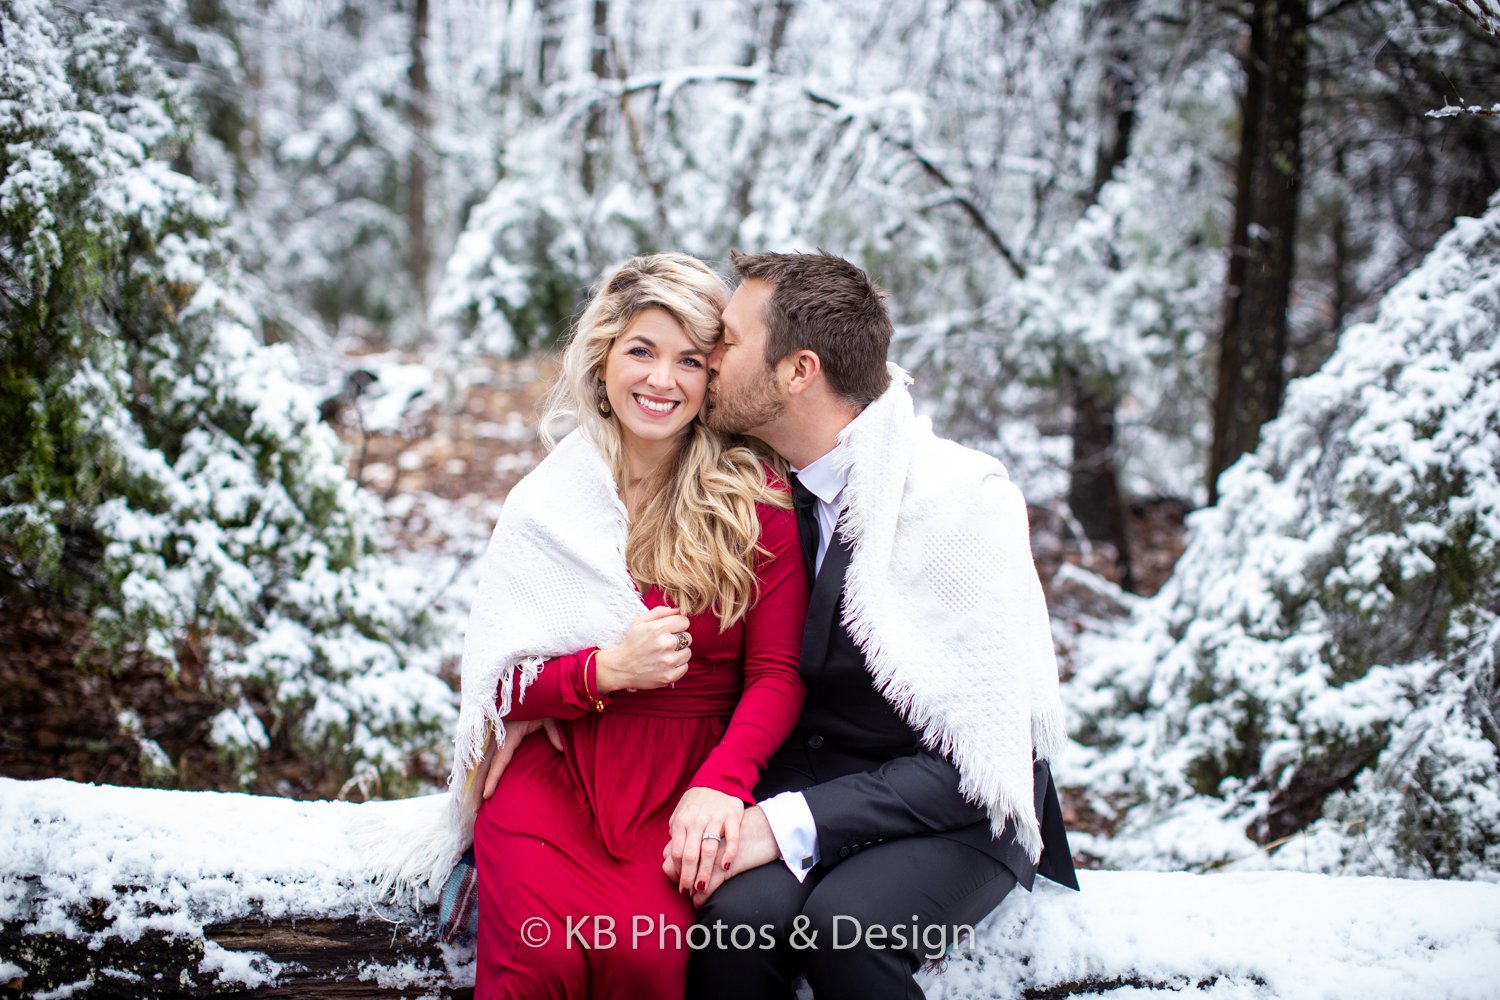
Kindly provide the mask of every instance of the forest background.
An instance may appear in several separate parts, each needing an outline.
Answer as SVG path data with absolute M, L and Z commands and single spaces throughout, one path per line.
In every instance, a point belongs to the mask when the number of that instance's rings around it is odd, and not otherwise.
M 891 292 L 899 361 L 914 373 L 920 405 L 944 433 L 1003 458 L 1032 503 L 1075 737 L 1058 767 L 1083 857 L 1096 864 L 1151 868 L 1247 866 L 1495 880 L 1500 876 L 1500 52 L 1496 4 L 1369 0 L 943 0 L 116 0 L 0 1 L 0 773 L 317 797 L 393 797 L 436 786 L 456 712 L 456 664 L 475 562 L 506 488 L 539 459 L 533 404 L 552 348 L 603 271 L 636 252 L 677 248 L 723 265 L 729 249 L 827 249 L 859 261 Z

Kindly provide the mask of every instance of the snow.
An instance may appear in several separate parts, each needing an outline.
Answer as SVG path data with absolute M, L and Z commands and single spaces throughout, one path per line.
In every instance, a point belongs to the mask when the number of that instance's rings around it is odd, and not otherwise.
M 1422 1000 L 1492 997 L 1494 971 L 1500 968 L 1500 884 L 1272 872 L 1197 875 L 1180 872 L 1083 871 L 1078 894 L 1040 880 L 1034 893 L 1018 890 L 976 929 L 975 947 L 960 940 L 941 972 L 921 974 L 931 998 L 1014 996 L 1020 990 L 1093 983 L 1110 996 L 1174 994 L 1204 983 L 1207 996 L 1290 999 L 1358 996 Z M 30 783 L 0 778 L 0 923 L 24 922 L 24 933 L 55 933 L 97 944 L 110 937 L 134 941 L 149 930 L 202 939 L 205 926 L 254 914 L 271 919 L 360 917 L 373 920 L 411 919 L 400 907 L 375 899 L 347 832 L 381 805 L 292 801 L 230 793 L 186 792 L 89 786 L 54 779 Z M 261 956 L 210 947 L 198 971 L 247 988 L 276 981 L 278 967 Z M 434 968 L 406 962 L 389 967 L 371 963 L 360 978 L 383 985 L 438 986 Z M 108 927 L 88 932 L 77 919 L 97 899 L 109 900 Z M 463 979 L 465 954 L 442 950 L 447 975 Z M 13 957 L 0 955 L 0 974 L 21 975 Z M 1132 992 L 1109 989 L 1120 981 Z
M 109 938 L 135 942 L 150 930 L 204 941 L 204 927 L 228 920 L 362 917 L 384 921 L 413 919 L 414 915 L 393 903 L 377 901 L 346 832 L 364 807 L 342 802 L 302 802 L 232 793 L 187 792 L 83 785 L 56 779 L 28 782 L 0 778 L 0 924 L 21 923 L 23 934 L 58 934 L 98 948 Z M 233 952 L 209 941 L 197 971 L 219 982 L 255 987 L 274 981 L 279 967 L 262 954 Z M 383 982 L 432 976 L 414 965 L 387 970 L 371 962 Z M 106 927 L 90 930 L 80 918 L 98 900 L 107 901 Z M 11 956 L 0 956 L 0 964 L 20 975 Z
M 114 899 L 112 934 L 133 940 L 149 929 L 201 931 L 202 925 L 259 910 L 271 918 L 300 915 L 356 915 L 365 903 L 353 888 L 364 879 L 345 838 L 344 821 L 356 805 L 330 802 L 310 803 L 232 793 L 207 793 L 81 785 L 57 779 L 31 782 L 0 779 L 4 819 L 0 821 L 0 861 L 5 889 L 0 920 L 27 919 L 29 931 L 79 934 L 71 912 L 94 898 Z M 29 889 L 20 880 L 25 875 L 39 879 L 41 891 Z
M 358 403 L 363 431 L 370 433 L 396 433 L 401 431 L 405 423 L 417 420 L 435 400 L 421 398 L 434 393 L 439 375 L 427 365 L 395 362 L 381 356 L 359 358 L 360 366 L 376 374 L 376 379 Z
M 1066 982 L 1139 980 L 1153 985 L 1142 992 L 1168 993 L 1208 980 L 1232 996 L 1295 998 L 1351 997 L 1414 998 L 1492 997 L 1494 971 L 1500 970 L 1500 886 L 1471 883 L 1415 882 L 1371 877 L 1337 877 L 1284 872 L 1217 875 L 1084 871 L 1078 895 L 1042 882 L 1032 895 L 1010 899 L 978 928 L 985 961 L 955 961 L 929 998 L 964 996 L 982 982 L 1003 997 L 1021 987 Z
M 1465 115 L 1486 116 L 1500 116 L 1500 103 L 1496 103 L 1487 107 L 1482 105 L 1472 105 L 1464 106 L 1452 105 L 1437 109 L 1431 110 L 1426 113 L 1427 117 L 1437 119 L 1460 117 Z
M 904 359 L 923 367 L 924 413 L 1005 459 L 1033 501 L 1062 496 L 1072 458 L 1062 374 L 1098 378 L 1119 419 L 1119 461 L 1128 492 L 1199 492 L 1207 417 L 1207 337 L 1219 310 L 1238 66 L 1212 29 L 1179 32 L 1171 5 L 1145 4 L 1130 23 L 1137 123 L 1129 158 L 1094 200 L 1087 190 L 1098 93 L 1116 25 L 1089 3 L 894 5 L 873 19 L 847 0 L 797 3 L 780 53 L 769 46 L 771 6 L 736 21 L 709 4 L 610 4 L 611 67 L 602 80 L 589 65 L 594 29 L 586 4 L 435 3 L 427 45 L 431 132 L 418 136 L 407 113 L 410 11 L 378 5 L 231 2 L 202 24 L 182 2 L 114 4 L 131 26 L 30 0 L 5 5 L 0 120 L 6 139 L 0 206 L 15 231 L 14 270 L 43 286 L 63 273 L 75 223 L 110 247 L 143 229 L 142 250 L 98 269 L 167 289 L 180 339 L 138 323 L 151 351 L 131 356 L 109 332 L 62 385 L 133 489 L 87 511 L 119 598 L 96 619 L 167 660 L 198 633 L 209 686 L 223 698 L 209 738 L 248 775 L 272 740 L 328 747 L 338 779 L 366 792 L 437 769 L 455 709 L 438 667 L 455 656 L 476 581 L 468 565 L 496 511 L 421 497 L 432 549 L 388 554 L 373 502 L 349 483 L 298 360 L 263 333 L 332 341 L 352 329 L 390 342 L 437 336 L 430 365 L 366 356 L 381 378 L 360 404 L 367 431 L 405 432 L 478 351 L 507 352 L 560 334 L 583 289 L 609 265 L 650 244 L 718 257 L 728 248 L 828 246 L 865 264 L 891 289 Z M 1036 976 L 1043 958 L 1139 979 L 1111 997 L 1207 985 L 1211 996 L 1299 995 L 1272 955 L 1202 970 L 1204 926 L 1234 939 L 1283 929 L 1233 925 L 1215 910 L 1182 927 L 1197 892 L 1269 914 L 1272 889 L 1329 898 L 1328 927 L 1363 926 L 1344 888 L 1382 882 L 1250 875 L 1259 866 L 1376 873 L 1424 871 L 1393 843 L 1415 836 L 1454 873 L 1493 879 L 1500 814 L 1493 719 L 1500 525 L 1495 416 L 1500 410 L 1491 220 L 1468 223 L 1373 323 L 1350 328 L 1323 376 L 1298 382 L 1264 452 L 1225 477 L 1223 508 L 1194 517 L 1194 545 L 1163 599 L 1141 606 L 1069 570 L 1060 579 L 1131 609 L 1130 628 L 1085 622 L 1071 700 L 1109 748 L 1072 746 L 1059 767 L 1104 815 L 1137 801 L 1113 841 L 1079 835 L 1079 846 L 1119 867 L 1227 866 L 1238 873 L 1146 884 L 1173 914 L 1093 901 L 1145 874 L 1087 873 L 1084 897 L 1016 899 L 1006 909 L 1107 939 L 1065 954 L 1021 935 L 968 967 L 975 976 Z M 1334 26 L 1318 38 L 1361 102 L 1347 122 L 1309 122 L 1308 246 L 1315 254 L 1333 215 L 1349 221 L 1351 314 L 1367 319 L 1371 299 L 1426 246 L 1454 174 L 1401 168 L 1415 137 L 1458 165 L 1445 134 L 1500 109 L 1461 101 L 1409 135 L 1364 112 L 1386 104 L 1365 37 Z M 1370 744 L 1375 761 L 1328 796 L 1321 821 L 1270 855 L 1247 833 L 1320 752 Z M 427 163 L 432 290 L 409 273 L 405 192 L 414 150 Z M 78 516 L 62 499 L 0 502 L 5 531 L 63 546 L 55 526 Z M 143 823 L 163 800 L 46 787 L 27 807 L 53 817 L 71 795 Z M 1460 56 L 1462 36 L 1386 4 L 1402 51 Z M 1181 957 L 1141 946 L 1128 973 L 1105 942 L 1152 940 L 1134 923 L 1153 919 L 1195 942 Z M 172 763 L 132 712 L 118 715 L 148 777 L 170 780 Z M 1299 270 L 1298 339 L 1317 333 L 1331 299 Z M 247 984 L 275 974 L 266 963 L 211 950 L 204 971 Z M 1017 280 L 957 205 L 968 203 L 1020 254 L 1029 276 Z M 192 913 L 218 904 L 186 875 L 161 890 Z M 1326 943 L 1353 984 L 1369 969 L 1346 942 Z M 324 803 L 276 821 L 326 827 L 342 806 Z M 478 433 L 524 445 L 534 434 L 516 418 Z M 1360 904 L 1405 915 L 1409 883 Z M 414 451 L 364 473 L 386 480 L 422 461 Z M 533 465 L 535 451 L 495 459 L 500 479 Z M 185 127 L 214 117 L 253 143 Z M 1416 824 L 1424 795 L 1442 804 L 1442 824 Z M 184 799 L 226 816 L 236 797 Z M 1466 996 L 1462 982 L 1428 978 L 1432 993 Z M 383 511 L 389 525 L 413 498 L 397 497 Z M 941 167 L 950 184 L 934 183 L 917 157 Z M 141 415 L 169 426 L 169 449 Z M 178 839 L 203 839 L 184 817 Z

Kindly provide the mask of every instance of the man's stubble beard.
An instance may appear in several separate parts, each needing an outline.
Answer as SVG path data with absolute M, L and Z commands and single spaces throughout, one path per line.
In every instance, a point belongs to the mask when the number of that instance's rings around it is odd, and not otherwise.
M 710 394 L 703 419 L 708 428 L 725 434 L 748 434 L 753 428 L 763 427 L 780 417 L 786 406 L 785 399 L 779 394 L 773 371 L 766 371 L 755 383 L 736 393 L 725 393 L 722 389 Z

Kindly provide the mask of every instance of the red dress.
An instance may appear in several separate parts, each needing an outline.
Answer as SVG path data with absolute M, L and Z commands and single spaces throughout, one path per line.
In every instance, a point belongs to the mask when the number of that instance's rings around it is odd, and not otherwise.
M 757 560 L 759 599 L 745 617 L 722 634 L 713 611 L 691 616 L 692 658 L 687 674 L 670 689 L 614 693 L 601 714 L 590 709 L 582 683 L 589 649 L 548 661 L 507 719 L 562 718 L 566 753 L 558 754 L 540 733 L 521 742 L 493 797 L 480 807 L 474 835 L 478 871 L 479 919 L 476 998 L 668 998 L 684 996 L 693 908 L 661 870 L 670 816 L 688 786 L 707 786 L 753 803 L 752 789 L 767 759 L 791 732 L 805 695 L 797 668 L 809 591 L 793 512 L 760 505 L 761 545 L 769 554 Z M 647 608 L 667 603 L 654 586 L 642 598 Z

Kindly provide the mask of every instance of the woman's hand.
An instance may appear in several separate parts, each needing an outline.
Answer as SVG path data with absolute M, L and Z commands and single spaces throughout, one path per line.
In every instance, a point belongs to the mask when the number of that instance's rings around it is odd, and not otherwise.
M 595 659 L 595 675 L 600 695 L 624 689 L 649 690 L 664 687 L 674 683 L 686 673 L 691 653 L 689 632 L 690 620 L 672 607 L 661 606 L 648 611 L 631 624 L 624 639 L 619 645 L 599 651 Z
M 738 849 L 740 828 L 745 806 L 738 798 L 706 787 L 692 787 L 685 792 L 670 819 L 671 837 L 663 867 L 670 874 L 676 868 L 679 890 L 690 895 L 705 889 L 715 869 L 726 871 L 733 862 Z
M 506 723 L 506 739 L 503 747 L 497 748 L 493 738 L 488 742 L 484 755 L 476 769 L 476 781 L 481 784 L 483 801 L 492 797 L 504 772 L 522 740 L 539 728 L 544 728 L 549 741 L 557 751 L 564 752 L 557 720 L 551 718 L 543 720 L 529 720 Z

